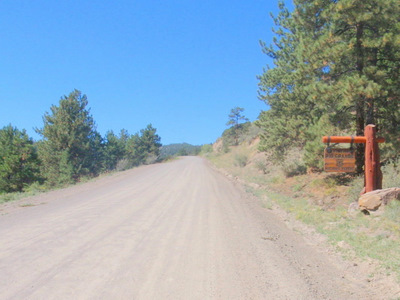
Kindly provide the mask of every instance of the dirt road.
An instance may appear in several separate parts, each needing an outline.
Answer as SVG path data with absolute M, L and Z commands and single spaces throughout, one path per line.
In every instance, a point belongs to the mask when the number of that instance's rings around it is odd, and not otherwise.
M 101 178 L 96 181 L 41 195 L 0 207 L 0 299 L 379 299 L 379 296 L 370 291 L 367 283 L 355 276 L 327 254 L 316 250 L 297 233 L 290 230 L 268 210 L 261 207 L 257 201 L 246 196 L 240 188 L 210 167 L 201 158 L 190 157 L 169 163 L 147 166 Z

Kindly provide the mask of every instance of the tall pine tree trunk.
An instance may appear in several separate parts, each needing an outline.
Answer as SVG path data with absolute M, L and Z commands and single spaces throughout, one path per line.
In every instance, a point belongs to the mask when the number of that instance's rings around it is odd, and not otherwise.
M 364 24 L 359 22 L 356 26 L 356 43 L 355 47 L 356 55 L 356 67 L 359 74 L 361 78 L 363 72 L 364 64 L 364 53 L 362 44 L 362 40 L 364 28 Z M 364 136 L 365 118 L 365 95 L 358 95 L 356 106 L 356 136 Z M 358 144 L 356 154 L 356 165 L 357 173 L 360 174 L 363 172 L 364 162 L 364 144 Z
M 365 98 L 361 97 L 357 99 L 356 108 L 356 135 L 359 136 L 363 136 L 364 134 L 364 99 Z M 363 144 L 357 144 L 356 151 L 356 171 L 359 175 L 363 173 L 364 160 L 365 154 L 365 145 Z
M 367 97 L 366 102 L 366 125 L 372 124 L 375 125 L 375 99 L 372 97 Z M 370 55 L 371 57 L 370 61 L 370 65 L 374 66 L 375 67 L 377 66 L 378 58 L 378 49 L 375 48 Z

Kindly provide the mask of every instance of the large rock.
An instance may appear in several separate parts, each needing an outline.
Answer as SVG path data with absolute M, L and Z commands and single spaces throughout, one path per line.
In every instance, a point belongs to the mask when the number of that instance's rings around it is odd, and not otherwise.
M 377 190 L 364 194 L 359 198 L 358 203 L 361 210 L 375 211 L 376 210 L 383 205 L 387 205 L 388 204 L 393 200 L 398 199 L 396 200 L 400 200 L 400 188 L 391 188 L 387 189 Z

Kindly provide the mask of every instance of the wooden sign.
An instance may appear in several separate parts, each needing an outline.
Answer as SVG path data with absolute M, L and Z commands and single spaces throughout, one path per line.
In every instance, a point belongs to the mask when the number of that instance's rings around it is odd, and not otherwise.
M 355 149 L 351 149 L 331 148 L 329 147 L 325 149 L 324 156 L 324 163 L 326 172 L 355 172 L 356 168 Z
M 365 136 L 324 136 L 322 139 L 323 143 L 327 143 L 328 147 L 325 151 L 325 170 L 328 172 L 343 172 L 343 166 L 344 160 L 339 162 L 335 160 L 335 155 L 330 151 L 327 158 L 326 154 L 327 150 L 334 150 L 328 145 L 331 143 L 345 143 L 356 144 L 360 143 L 365 144 L 365 188 L 362 193 L 366 193 L 378 189 L 382 189 L 382 174 L 380 166 L 379 143 L 385 142 L 385 139 L 376 136 L 377 129 L 375 125 L 370 124 L 365 127 Z M 339 150 L 343 153 L 351 149 L 334 149 Z M 350 171 L 345 170 L 344 172 L 353 172 L 354 170 L 353 165 Z M 342 165 L 342 168 L 337 165 Z M 346 166 L 345 169 L 350 168 Z

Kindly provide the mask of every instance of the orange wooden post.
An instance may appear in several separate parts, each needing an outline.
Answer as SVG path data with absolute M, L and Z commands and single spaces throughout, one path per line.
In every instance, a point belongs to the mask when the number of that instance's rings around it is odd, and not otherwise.
M 382 174 L 380 168 L 380 163 L 378 142 L 376 138 L 376 129 L 375 125 L 367 125 L 365 129 L 366 144 L 365 145 L 365 192 L 367 193 L 374 190 L 382 188 Z

